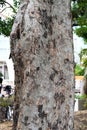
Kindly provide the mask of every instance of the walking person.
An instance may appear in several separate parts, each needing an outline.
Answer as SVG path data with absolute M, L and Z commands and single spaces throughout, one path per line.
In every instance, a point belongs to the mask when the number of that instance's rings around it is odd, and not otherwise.
M 3 90 L 7 92 L 6 93 L 10 96 L 11 91 L 11 87 L 12 86 L 9 85 L 5 86 L 5 90 Z
M 1 95 L 2 85 L 3 79 L 1 77 L 0 79 L 0 93 Z

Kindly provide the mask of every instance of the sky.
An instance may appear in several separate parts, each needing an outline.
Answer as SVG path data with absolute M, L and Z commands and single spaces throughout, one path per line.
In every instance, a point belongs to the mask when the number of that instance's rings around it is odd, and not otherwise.
M 5 60 L 9 58 L 10 50 L 9 38 L 2 36 L 0 36 L 0 60 Z

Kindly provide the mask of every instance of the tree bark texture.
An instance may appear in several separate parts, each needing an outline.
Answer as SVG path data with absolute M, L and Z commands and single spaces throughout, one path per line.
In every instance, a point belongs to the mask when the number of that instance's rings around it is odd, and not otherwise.
M 74 70 L 73 49 L 72 34 L 71 21 L 70 4 L 70 0 L 26 0 L 22 1 L 15 20 L 14 23 L 11 34 L 11 55 L 14 63 L 15 75 L 15 81 L 16 89 L 15 96 L 14 121 L 14 125 L 13 130 L 73 130 L 73 118 L 74 96 Z

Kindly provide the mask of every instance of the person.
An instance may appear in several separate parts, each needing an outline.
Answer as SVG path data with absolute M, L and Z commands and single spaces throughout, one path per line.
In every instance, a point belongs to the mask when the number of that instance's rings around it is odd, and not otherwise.
M 3 79 L 1 77 L 0 79 L 0 93 L 1 95 L 2 85 Z
M 6 119 L 11 120 L 13 119 L 13 107 L 14 106 L 10 105 L 6 107 L 6 116 L 5 114 Z
M 11 87 L 12 86 L 8 85 L 6 86 L 4 92 L 5 90 L 7 94 L 10 95 L 11 91 Z

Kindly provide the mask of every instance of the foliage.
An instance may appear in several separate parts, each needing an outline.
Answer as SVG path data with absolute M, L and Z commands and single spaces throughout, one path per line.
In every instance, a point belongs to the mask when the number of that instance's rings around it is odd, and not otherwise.
M 80 66 L 80 65 L 77 64 L 75 68 L 75 75 L 78 76 L 83 76 L 85 72 L 85 68 Z
M 87 109 L 87 95 L 86 94 L 80 95 L 79 94 L 77 95 L 76 93 L 75 98 L 76 99 L 85 100 L 83 107 L 86 109 Z
M 86 69 L 87 65 L 87 48 L 83 49 L 82 49 L 79 55 L 80 56 L 80 60 L 82 64 Z
M 85 48 L 86 49 L 82 49 L 79 55 L 80 56 L 80 60 L 82 60 L 83 56 L 87 56 L 87 49 Z
M 0 106 L 6 107 L 10 105 L 13 105 L 14 100 L 14 96 L 12 96 L 8 98 L 0 98 Z
M 2 12 L 3 14 L 3 10 L 4 11 L 8 8 L 12 9 L 13 14 L 14 13 L 17 13 L 17 9 L 18 9 L 20 3 L 19 0 L 13 0 L 13 5 L 12 5 L 8 2 L 5 0 L 0 0 L 0 8 L 2 8 L 1 14 Z M 4 7 L 4 8 L 3 9 L 3 7 Z
M 82 37 L 87 43 L 87 1 L 85 0 L 72 0 L 72 14 L 73 22 L 73 26 L 77 26 L 75 29 L 75 33 L 80 37 Z
M 85 58 L 83 58 L 83 65 L 86 69 L 87 65 L 87 57 Z
M 12 27 L 14 19 L 14 16 L 13 18 L 9 18 L 4 20 L 2 19 L 0 19 L 0 35 L 3 34 L 5 36 L 10 36 L 10 34 Z
M 85 0 L 72 0 L 72 5 L 71 3 L 72 7 L 72 17 L 73 21 L 74 31 L 78 36 L 83 38 L 85 44 L 86 43 L 87 45 L 87 1 Z M 80 55 L 80 59 L 81 61 L 83 66 L 86 67 L 87 67 L 87 49 L 82 49 L 84 50 L 81 50 L 80 54 L 79 57 Z M 81 69 L 77 67 L 76 69 Z M 77 70 L 76 72 L 78 72 Z
M 76 94 L 75 97 L 77 99 L 86 99 L 87 97 L 87 95 L 83 94 L 83 95 Z
M 78 36 L 83 38 L 84 39 L 84 43 L 87 43 L 87 26 L 81 26 L 83 27 L 76 28 L 75 32 Z
M 87 97 L 86 100 L 84 104 L 84 108 L 87 109 Z
M 12 15 L 4 19 L 1 17 L 0 18 L 0 35 L 3 34 L 5 36 L 9 36 L 11 31 L 12 26 L 14 21 L 15 15 L 19 6 L 20 3 L 19 0 L 13 0 L 13 5 L 12 5 L 5 0 L 0 0 L 0 7 L 1 11 L 0 14 L 2 14 L 3 15 L 5 11 L 9 8 L 11 9 L 12 13 Z

